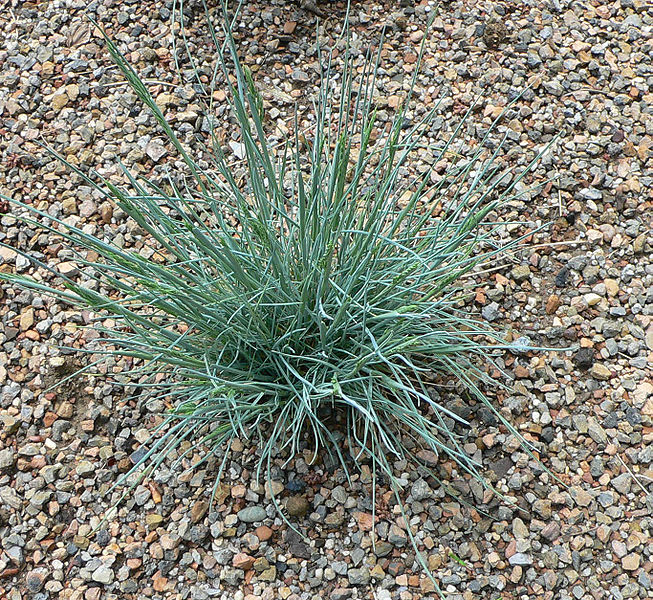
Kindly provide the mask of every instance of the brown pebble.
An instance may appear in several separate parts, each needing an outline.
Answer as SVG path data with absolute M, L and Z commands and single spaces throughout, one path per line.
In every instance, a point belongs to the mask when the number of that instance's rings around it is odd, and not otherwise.
M 273 531 L 270 527 L 266 526 L 260 526 L 255 529 L 255 534 L 261 542 L 269 540 L 273 536 Z
M 57 412 L 59 417 L 63 419 L 69 419 L 73 416 L 74 412 L 74 408 L 72 404 L 68 402 L 63 402 L 59 408 Z
M 29 308 L 24 310 L 19 320 L 19 326 L 21 331 L 25 331 L 31 328 L 34 323 L 34 308 Z
M 498 19 L 490 19 L 486 24 L 485 28 L 482 35 L 483 40 L 488 47 L 489 48 L 495 48 L 505 41 L 508 35 L 507 27 L 503 21 Z
M 45 427 L 51 427 L 52 425 L 59 417 L 56 413 L 50 411 L 45 414 L 43 418 L 43 422 Z
M 102 591 L 100 587 L 92 587 L 87 590 L 86 589 L 85 596 L 84 595 L 85 600 L 100 600 Z
M 557 311 L 561 304 L 560 298 L 556 295 L 551 295 L 547 301 L 545 310 L 548 315 L 552 315 Z
M 428 450 L 421 450 L 416 454 L 417 458 L 428 466 L 436 466 L 438 463 L 438 458 L 434 451 Z
M 191 509 L 191 523 L 197 523 L 203 520 L 209 508 L 209 503 L 206 501 L 200 501 L 195 503 Z
M 95 424 L 93 419 L 89 419 L 81 421 L 81 426 L 82 430 L 86 432 L 90 432 L 94 431 L 95 428 Z
M 113 208 L 111 204 L 106 202 L 101 205 L 100 214 L 102 219 L 105 224 L 110 224 L 113 216 Z
M 158 592 L 162 592 L 166 590 L 168 586 L 168 579 L 161 574 L 161 571 L 157 571 L 152 577 L 153 584 L 152 585 L 153 589 Z
M 131 463 L 129 458 L 123 458 L 118 461 L 117 466 L 119 472 L 124 473 L 128 472 L 131 468 Z
M 286 509 L 290 515 L 298 517 L 302 517 L 306 515 L 310 507 L 308 500 L 302 496 L 291 496 L 286 503 Z
M 248 570 L 252 568 L 254 564 L 255 559 L 247 554 L 242 552 L 237 554 L 233 557 L 232 563 L 233 567 L 239 569 Z
M 638 569 L 640 564 L 640 555 L 636 553 L 632 553 L 627 555 L 622 558 L 622 566 L 625 570 L 629 571 L 633 571 Z

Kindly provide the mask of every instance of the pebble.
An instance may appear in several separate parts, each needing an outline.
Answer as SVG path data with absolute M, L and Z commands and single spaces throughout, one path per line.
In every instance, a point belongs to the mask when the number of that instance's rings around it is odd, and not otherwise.
M 574 354 L 573 361 L 578 367 L 582 369 L 587 369 L 593 366 L 595 358 L 595 351 L 591 348 L 581 348 Z
M 348 498 L 345 488 L 342 486 L 337 486 L 331 491 L 331 496 L 334 500 L 340 504 L 345 504 Z
M 108 585 L 112 583 L 114 579 L 114 573 L 108 566 L 102 565 L 93 571 L 92 576 L 93 581 L 106 585 Z
M 546 303 L 545 312 L 549 315 L 555 314 L 558 309 L 561 305 L 561 299 L 556 295 L 550 295 Z
M 501 314 L 498 303 L 493 302 L 483 307 L 482 312 L 483 317 L 488 321 L 492 322 L 500 318 Z
M 368 568 L 364 567 L 359 569 L 349 569 L 347 573 L 348 580 L 351 585 L 361 586 L 365 586 L 369 584 L 371 579 L 370 573 Z
M 556 522 L 551 522 L 544 527 L 541 532 L 542 537 L 549 541 L 555 541 L 559 537 L 561 532 L 560 525 Z
M 92 475 L 96 472 L 96 467 L 92 463 L 88 461 L 80 461 L 75 468 L 77 474 L 81 477 L 87 477 Z
M 157 514 L 154 513 L 146 515 L 145 520 L 147 524 L 151 527 L 156 527 L 161 524 L 164 520 L 164 516 Z
M 607 435 L 605 431 L 598 422 L 594 418 L 590 418 L 588 421 L 587 431 L 592 439 L 599 444 L 604 445 L 607 443 L 608 439 Z
M 640 554 L 632 553 L 625 556 L 621 559 L 621 563 L 624 569 L 628 571 L 634 571 L 638 569 L 640 565 Z
M 517 539 L 528 539 L 529 535 L 529 530 L 521 519 L 517 518 L 513 522 L 513 533 Z
M 50 490 L 40 490 L 33 494 L 30 500 L 30 504 L 38 508 L 40 508 L 49 501 L 52 496 L 53 492 Z
M 531 565 L 533 561 L 531 556 L 527 554 L 523 553 L 516 553 L 508 558 L 509 563 L 513 566 L 517 565 L 526 566 Z
M 382 541 L 376 542 L 374 554 L 379 557 L 384 557 L 389 555 L 393 550 L 394 546 L 390 543 Z
M 275 581 L 277 577 L 277 570 L 275 566 L 271 566 L 263 571 L 257 576 L 260 581 L 269 582 Z
M 528 265 L 518 265 L 513 268 L 511 272 L 511 278 L 518 282 L 522 282 L 530 278 L 531 274 L 530 269 Z
M 27 573 L 26 578 L 26 584 L 28 589 L 30 593 L 35 594 L 41 591 L 45 583 L 46 577 L 46 573 L 44 569 L 34 569 Z
M 198 523 L 202 521 L 207 513 L 209 509 L 209 501 L 199 501 L 194 504 L 191 510 L 191 523 Z
M 418 501 L 422 501 L 427 499 L 432 496 L 432 491 L 430 487 L 427 482 L 423 479 L 419 479 L 412 484 L 410 492 L 414 500 Z
M 611 478 L 610 483 L 618 492 L 622 494 L 626 494 L 630 491 L 631 483 L 631 475 L 627 473 L 623 473 L 613 478 Z
M 585 507 L 589 505 L 593 499 L 592 495 L 580 487 L 571 487 L 570 492 L 572 497 L 578 506 Z
M 608 380 L 612 378 L 612 371 L 607 367 L 601 363 L 594 363 L 591 368 L 590 373 L 594 378 L 600 381 L 604 381 Z
M 266 526 L 260 526 L 255 529 L 255 534 L 259 539 L 262 542 L 268 541 L 272 536 L 274 532 L 270 527 Z
M 247 507 L 239 511 L 237 515 L 239 520 L 244 523 L 249 523 L 260 522 L 266 519 L 267 515 L 266 510 L 259 506 L 253 506 L 251 507 Z
M 598 502 L 605 508 L 613 505 L 615 500 L 613 494 L 609 492 L 601 492 L 597 497 Z
M 390 530 L 388 537 L 388 541 L 395 546 L 400 547 L 405 546 L 408 540 L 407 534 L 400 528 L 396 525 L 391 525 Z
M 239 569 L 248 570 L 252 568 L 254 564 L 255 559 L 247 554 L 243 553 L 237 553 L 233 558 L 232 563 L 234 567 Z
M 6 448 L 0 451 L 0 472 L 6 472 L 12 470 L 16 462 L 16 455 L 14 451 L 10 448 Z
M 286 505 L 286 509 L 288 513 L 292 516 L 298 517 L 302 517 L 306 515 L 310 508 L 310 504 L 305 497 L 301 496 L 292 496 L 287 499 Z
M 146 146 L 145 149 L 145 153 L 156 163 L 157 163 L 168 154 L 167 150 L 163 144 L 155 140 L 151 140 Z

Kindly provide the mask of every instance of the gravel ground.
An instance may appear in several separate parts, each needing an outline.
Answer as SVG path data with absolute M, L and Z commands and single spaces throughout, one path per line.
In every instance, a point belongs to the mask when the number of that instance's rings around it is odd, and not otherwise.
M 505 413 L 536 446 L 543 461 L 567 486 L 560 485 L 518 447 L 511 435 L 475 407 L 456 406 L 472 420 L 464 448 L 482 459 L 492 482 L 523 510 L 498 502 L 446 463 L 436 467 L 458 492 L 457 499 L 423 473 L 394 465 L 406 491 L 409 522 L 442 588 L 454 599 L 652 598 L 653 452 L 653 265 L 650 260 L 653 189 L 653 5 L 645 0 L 480 2 L 444 1 L 428 37 L 414 118 L 444 96 L 438 126 L 445 135 L 476 96 L 482 95 L 463 137 L 473 146 L 504 105 L 526 89 L 499 128 L 508 138 L 502 161 L 518 168 L 559 132 L 562 137 L 533 175 L 544 186 L 507 207 L 503 219 L 553 224 L 533 237 L 533 245 L 475 280 L 476 310 L 514 337 L 573 351 L 505 354 L 498 362 L 514 380 L 510 393 L 495 394 Z M 52 392 L 46 389 L 82 364 L 83 354 L 58 347 L 87 348 L 97 335 L 81 328 L 89 315 L 4 284 L 0 312 L 0 598 L 17 599 L 217 598 L 234 600 L 335 598 L 415 599 L 436 597 L 430 581 L 422 574 L 392 495 L 380 485 L 376 547 L 372 547 L 369 472 L 346 486 L 342 473 L 326 464 L 307 466 L 308 451 L 284 468 L 275 465 L 271 484 L 309 542 L 291 531 L 276 514 L 265 488 L 253 480 L 254 450 L 246 440 L 237 444 L 214 510 L 207 510 L 211 468 L 188 474 L 164 469 L 143 484 L 97 529 L 115 495 L 104 494 L 126 469 L 155 418 L 154 407 L 125 395 L 121 386 L 77 376 Z M 83 169 L 93 168 L 106 177 L 120 180 L 118 158 L 135 171 L 156 178 L 177 165 L 154 123 L 122 81 L 83 11 L 103 25 L 143 76 L 183 140 L 200 154 L 207 127 L 200 115 L 204 97 L 182 59 L 178 75 L 173 56 L 169 2 L 147 0 L 15 1 L 0 12 L 1 191 L 142 252 L 149 251 L 136 226 L 50 157 L 37 144 L 44 141 Z M 297 101 L 302 125 L 316 84 L 315 17 L 308 3 L 247 1 L 239 42 L 267 102 L 272 125 L 287 131 Z M 355 1 L 351 19 L 355 49 L 366 50 L 387 28 L 378 103 L 382 121 L 395 109 L 412 73 L 432 1 Z M 10 207 L 2 206 L 0 240 L 76 274 L 71 253 L 58 240 L 16 224 Z M 213 56 L 199 3 L 186 2 L 187 34 L 200 68 L 207 73 Z M 343 3 L 322 1 L 322 41 L 332 45 L 344 15 Z M 1 247 L 3 272 L 33 273 L 28 261 Z M 214 93 L 218 122 L 227 125 L 220 89 Z M 105 367 L 117 380 L 129 365 L 119 361 Z M 223 125 L 219 133 L 222 143 L 237 142 Z M 527 229 L 508 225 L 503 233 L 516 237 Z

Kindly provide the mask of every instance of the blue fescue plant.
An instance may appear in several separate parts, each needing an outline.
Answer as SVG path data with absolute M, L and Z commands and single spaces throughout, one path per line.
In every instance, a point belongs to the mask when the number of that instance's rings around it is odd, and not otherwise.
M 102 337 L 106 355 L 135 358 L 134 384 L 151 374 L 148 390 L 171 406 L 132 471 L 145 477 L 174 451 L 178 461 L 200 448 L 222 457 L 215 481 L 219 483 L 234 437 L 256 440 L 261 448 L 257 474 L 269 472 L 272 457 L 285 453 L 291 459 L 308 439 L 316 456 L 328 451 L 348 474 L 367 463 L 375 477 L 383 475 L 402 503 L 392 461 L 403 459 L 419 464 L 416 447 L 453 460 L 463 472 L 487 485 L 479 465 L 466 453 L 450 423 L 469 424 L 429 392 L 435 379 L 454 380 L 491 411 L 521 442 L 526 443 L 483 392 L 491 353 L 506 346 L 502 335 L 463 310 L 464 276 L 520 242 L 498 242 L 496 213 L 535 162 L 509 182 L 497 162 L 501 146 L 490 152 L 484 141 L 464 159 L 453 151 L 454 140 L 471 113 L 462 119 L 453 135 L 434 147 L 431 134 L 437 106 L 413 123 L 406 116 L 416 85 L 416 69 L 409 92 L 388 129 L 378 125 L 374 92 L 380 54 L 356 77 L 349 52 L 344 52 L 338 78 L 330 55 L 317 57 L 323 67 L 320 90 L 314 102 L 314 126 L 308 133 L 298 131 L 280 147 L 269 141 L 262 100 L 250 73 L 240 61 L 231 28 L 223 25 L 223 42 L 213 31 L 221 77 L 240 136 L 243 159 L 234 165 L 218 143 L 211 144 L 212 167 L 202 168 L 178 138 L 141 79 L 106 34 L 106 46 L 134 92 L 149 109 L 187 167 L 192 183 L 180 190 L 172 180 L 165 187 L 130 175 L 130 190 L 68 166 L 116 204 L 158 245 L 158 259 L 123 249 L 49 214 L 16 202 L 32 216 L 17 219 L 61 237 L 76 251 L 79 265 L 98 285 L 86 286 L 35 260 L 35 265 L 58 274 L 62 286 L 3 272 L 2 279 L 50 295 L 116 322 Z M 427 168 L 417 173 L 414 167 L 417 153 L 428 154 Z M 435 166 L 446 158 L 447 170 L 441 177 L 432 177 Z

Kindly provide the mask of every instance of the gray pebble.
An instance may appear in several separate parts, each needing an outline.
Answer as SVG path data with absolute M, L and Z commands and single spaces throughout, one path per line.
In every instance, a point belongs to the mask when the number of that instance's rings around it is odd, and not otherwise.
M 411 486 L 411 494 L 414 500 L 419 501 L 425 500 L 432 496 L 433 492 L 428 484 L 425 480 L 420 478 Z
M 371 579 L 369 569 L 364 567 L 359 569 L 349 569 L 348 574 L 347 572 L 349 582 L 351 585 L 355 585 L 360 586 L 368 585 Z
M 16 462 L 16 456 L 14 451 L 10 448 L 6 448 L 0 451 L 0 472 L 10 471 L 14 466 Z
M 483 317 L 488 321 L 493 322 L 501 317 L 501 313 L 499 309 L 499 305 L 497 302 L 493 302 L 485 306 L 484 306 L 481 312 Z
M 522 566 L 531 565 L 533 561 L 531 556 L 527 554 L 523 553 L 516 553 L 508 559 L 510 564 L 514 566 L 514 565 L 518 565 Z
M 626 494 L 630 491 L 631 483 L 631 475 L 627 473 L 623 473 L 618 476 L 611 479 L 610 483 L 618 492 L 622 494 Z
M 239 520 L 242 522 L 247 523 L 261 522 L 267 518 L 267 514 L 264 508 L 257 506 L 250 507 L 246 507 L 239 511 L 237 515 Z
M 93 581 L 107 585 L 112 583 L 114 579 L 114 572 L 110 568 L 105 565 L 102 565 L 93 571 L 92 576 Z

